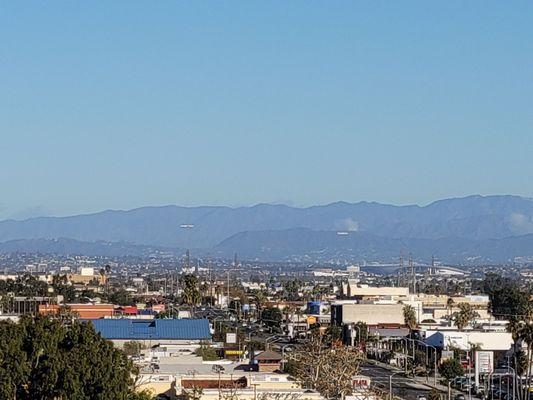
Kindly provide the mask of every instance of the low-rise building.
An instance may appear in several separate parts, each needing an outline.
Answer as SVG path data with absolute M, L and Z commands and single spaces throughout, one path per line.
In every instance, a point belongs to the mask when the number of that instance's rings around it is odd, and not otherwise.
M 500 332 L 472 330 L 459 331 L 456 329 L 444 329 L 440 328 L 437 330 L 426 330 L 423 334 L 425 338 L 424 341 L 428 344 L 438 348 L 447 350 L 452 349 L 469 350 L 474 346 L 481 350 L 494 351 L 507 351 L 511 349 L 513 345 L 513 341 L 512 334 L 508 332 Z
M 64 306 L 68 308 L 71 312 L 76 314 L 82 319 L 94 319 L 107 318 L 111 317 L 115 315 L 115 306 L 112 304 L 95 304 L 90 303 L 86 304 L 65 304 Z M 44 314 L 55 314 L 60 310 L 62 306 L 57 304 L 43 304 L 39 306 L 39 313 Z
M 356 280 L 349 279 L 348 281 L 342 284 L 342 293 L 345 297 L 352 298 L 357 298 L 361 299 L 366 298 L 378 298 L 402 296 L 409 296 L 409 287 L 378 287 L 359 284 Z
M 365 304 L 355 303 L 334 303 L 331 307 L 331 324 L 339 326 L 347 324 L 353 324 L 359 322 L 363 322 L 369 325 L 392 324 L 404 324 L 403 309 L 404 305 L 399 303 L 393 304 L 381 304 L 369 303 Z
M 281 369 L 282 356 L 278 353 L 273 351 L 268 350 L 259 354 L 255 357 L 255 361 L 257 364 L 259 372 L 273 372 Z
M 137 341 L 148 347 L 160 344 L 198 343 L 211 340 L 211 336 L 209 323 L 207 319 L 155 319 L 151 320 L 122 318 L 124 319 L 99 319 L 91 321 L 96 330 L 105 338 L 112 341 L 119 347 L 122 347 L 125 342 L 132 341 Z

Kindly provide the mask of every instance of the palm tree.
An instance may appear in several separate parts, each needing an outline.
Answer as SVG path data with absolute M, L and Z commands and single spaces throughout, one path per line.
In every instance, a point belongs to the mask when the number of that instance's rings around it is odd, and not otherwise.
M 522 360 L 522 353 L 519 352 L 519 348 L 518 344 L 520 339 L 520 323 L 519 319 L 514 316 L 509 319 L 509 323 L 507 325 L 507 331 L 512 334 L 513 344 L 513 367 L 517 374 L 521 374 L 522 369 L 519 368 L 520 360 Z M 513 385 L 516 385 L 516 379 L 513 383 Z
M 296 309 L 295 307 L 291 305 L 288 305 L 284 307 L 284 311 L 286 316 L 286 322 L 288 322 L 292 319 L 292 315 L 293 315 Z
M 459 303 L 459 312 L 455 314 L 454 323 L 461 332 L 477 315 L 477 314 L 469 303 Z
M 446 305 L 446 307 L 448 311 L 448 317 L 452 316 L 451 315 L 452 310 L 454 303 L 454 301 L 452 297 L 448 297 Z
M 254 293 L 254 295 L 256 305 L 259 311 L 263 308 L 267 299 L 267 297 L 264 290 L 260 290 Z
M 186 275 L 182 276 L 180 280 L 183 287 L 183 291 L 182 298 L 185 303 L 192 307 L 191 308 L 200 303 L 201 299 L 201 295 L 198 286 L 198 278 L 190 273 Z
M 533 366 L 533 320 L 522 321 L 519 331 L 519 336 L 521 340 L 525 343 L 527 347 L 526 356 L 527 363 L 526 376 L 527 378 L 523 396 L 524 399 L 529 398 L 528 395 L 529 389 L 531 385 L 531 369 Z
M 297 318 L 297 323 L 299 326 L 300 322 L 300 319 L 303 313 L 302 308 L 299 306 L 297 306 L 295 310 L 295 311 Z
M 409 329 L 411 333 L 417 328 L 417 321 L 415 309 L 410 305 L 405 305 L 403 308 L 403 312 L 404 322 L 405 324 Z

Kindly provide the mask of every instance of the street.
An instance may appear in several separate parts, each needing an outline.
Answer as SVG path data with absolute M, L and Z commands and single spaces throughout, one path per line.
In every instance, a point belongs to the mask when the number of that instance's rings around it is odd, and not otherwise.
M 389 392 L 389 380 L 390 375 L 398 371 L 400 373 L 393 376 L 392 381 L 393 395 L 410 400 L 416 400 L 420 396 L 427 396 L 427 393 L 430 389 L 426 386 L 418 382 L 416 382 L 411 378 L 401 375 L 401 371 L 384 368 L 384 367 L 368 363 L 364 363 L 361 368 L 361 374 L 371 377 L 373 387 Z

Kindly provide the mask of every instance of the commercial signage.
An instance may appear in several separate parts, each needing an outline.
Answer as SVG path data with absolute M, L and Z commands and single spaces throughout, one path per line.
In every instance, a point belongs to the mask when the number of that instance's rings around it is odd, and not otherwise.
M 481 374 L 491 374 L 493 371 L 493 351 L 476 351 L 475 356 L 475 385 L 479 387 L 480 378 L 479 380 Z
M 489 374 L 493 372 L 493 351 L 477 351 L 476 356 L 475 363 L 477 372 L 480 373 Z
M 226 333 L 226 343 L 229 344 L 236 344 L 237 342 L 237 337 L 236 333 Z
M 371 383 L 371 378 L 367 376 L 359 375 L 357 375 L 352 377 L 352 384 L 354 388 L 369 388 Z
M 244 354 L 244 351 L 240 350 L 225 350 L 225 355 L 229 356 L 231 355 L 235 356 L 239 356 Z

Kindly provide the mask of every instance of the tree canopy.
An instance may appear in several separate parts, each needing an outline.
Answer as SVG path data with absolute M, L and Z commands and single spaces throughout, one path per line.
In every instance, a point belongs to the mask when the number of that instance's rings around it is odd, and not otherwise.
M 123 352 L 113 347 L 112 343 L 103 339 L 89 323 L 76 322 L 66 325 L 61 320 L 43 316 L 23 316 L 20 323 L 0 322 L 0 398 L 24 400 L 102 400 L 113 399 L 136 400 L 148 398 L 146 393 L 139 394 L 134 391 L 135 369 L 132 363 Z
M 321 335 L 316 330 L 310 336 L 308 341 L 300 348 L 289 355 L 287 369 L 302 383 L 304 387 L 316 390 L 327 398 L 341 398 L 352 392 L 352 377 L 358 373 L 360 364 L 362 359 L 362 354 L 356 349 L 344 346 L 332 345 L 327 335 Z
M 262 311 L 261 315 L 261 319 L 264 324 L 269 327 L 275 328 L 279 328 L 280 325 L 282 320 L 282 312 L 278 309 L 280 308 L 272 307 L 271 308 L 267 308 Z
M 409 329 L 411 331 L 415 330 L 417 327 L 417 322 L 416 313 L 414 309 L 411 305 L 405 305 L 403 309 L 403 313 L 404 321 L 405 324 Z
M 502 277 L 496 274 L 487 274 L 483 283 L 483 291 L 490 296 L 490 305 L 492 313 L 497 317 L 508 319 L 511 317 L 522 317 L 531 313 L 533 308 L 530 299 L 530 294 L 525 288 L 521 288 L 519 282 L 508 278 Z
M 200 303 L 201 299 L 201 294 L 198 287 L 199 283 L 198 279 L 195 275 L 191 274 L 185 274 L 180 277 L 180 284 L 183 290 L 182 295 L 182 302 L 190 306 L 194 306 Z
M 469 303 L 459 303 L 458 308 L 459 306 L 459 311 L 454 316 L 454 322 L 456 326 L 460 331 L 462 330 L 479 315 L 473 308 Z
M 438 369 L 440 375 L 449 381 L 456 377 L 464 375 L 464 370 L 459 361 L 459 360 L 452 358 L 446 360 L 442 362 Z

